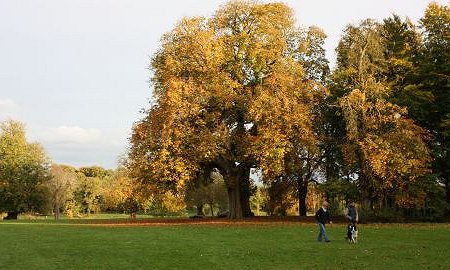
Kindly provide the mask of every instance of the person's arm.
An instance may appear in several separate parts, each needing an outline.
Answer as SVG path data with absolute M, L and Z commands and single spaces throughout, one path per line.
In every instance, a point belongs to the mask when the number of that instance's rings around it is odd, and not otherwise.
M 355 208 L 356 217 L 355 218 L 356 222 L 359 222 L 359 217 L 357 209 Z

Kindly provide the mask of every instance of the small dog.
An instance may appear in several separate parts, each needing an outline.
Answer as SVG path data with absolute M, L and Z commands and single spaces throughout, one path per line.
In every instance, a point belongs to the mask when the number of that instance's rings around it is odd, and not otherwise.
M 356 224 L 352 223 L 350 223 L 347 228 L 347 237 L 346 239 L 351 243 L 357 243 L 358 234 L 358 230 L 357 229 Z

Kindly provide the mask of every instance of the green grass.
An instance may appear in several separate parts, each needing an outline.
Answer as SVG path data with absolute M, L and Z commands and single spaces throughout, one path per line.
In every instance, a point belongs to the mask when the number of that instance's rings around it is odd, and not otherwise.
M 360 225 L 360 240 L 358 244 L 349 244 L 344 241 L 345 228 L 341 225 L 332 225 L 327 228 L 332 243 L 320 243 L 315 241 L 318 229 L 315 225 L 307 224 L 221 225 L 181 225 L 140 227 L 134 226 L 105 227 L 79 224 L 19 220 L 12 222 L 0 222 L 0 269 L 189 269 L 450 269 L 450 226 L 446 224 L 390 225 Z
M 73 221 L 74 220 L 110 220 L 115 219 L 113 220 L 130 219 L 130 214 L 114 213 L 101 213 L 99 214 L 94 214 L 84 215 L 80 217 L 67 217 L 61 214 L 60 221 L 69 220 Z M 55 216 L 49 215 L 43 215 L 39 216 L 27 214 L 22 214 L 18 216 L 18 220 L 24 221 L 41 220 L 46 220 L 53 221 Z M 142 214 L 138 214 L 136 219 L 147 219 L 157 217 L 152 215 Z M 185 216 L 170 216 L 164 218 L 179 218 Z M 1 222 L 1 216 L 0 219 Z

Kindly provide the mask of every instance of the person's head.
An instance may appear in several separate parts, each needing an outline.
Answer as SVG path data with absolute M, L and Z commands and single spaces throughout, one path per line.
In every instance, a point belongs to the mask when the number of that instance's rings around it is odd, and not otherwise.
M 355 207 L 355 203 L 352 201 L 349 202 L 349 207 Z
M 322 203 L 322 207 L 326 209 L 328 208 L 329 204 L 327 201 L 325 201 Z

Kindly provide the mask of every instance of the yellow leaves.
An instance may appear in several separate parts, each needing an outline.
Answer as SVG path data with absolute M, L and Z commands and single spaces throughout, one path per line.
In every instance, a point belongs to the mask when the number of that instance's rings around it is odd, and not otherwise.
M 151 66 L 154 75 L 152 79 L 155 90 L 155 105 L 149 112 L 145 120 L 135 126 L 133 131 L 131 156 L 138 176 L 155 186 L 177 190 L 194 177 L 201 167 L 221 159 L 227 164 L 239 163 L 263 168 L 267 174 L 279 172 L 284 168 L 283 160 L 289 151 L 293 151 L 293 144 L 315 146 L 316 140 L 312 123 L 314 107 L 324 96 L 322 87 L 305 79 L 305 71 L 299 58 L 297 48 L 305 37 L 294 25 L 292 9 L 281 3 L 261 4 L 256 1 L 231 1 L 209 19 L 199 17 L 182 19 L 172 31 L 163 36 L 161 48 L 152 60 Z M 317 29 L 313 29 L 319 39 L 324 35 Z M 304 49 L 308 51 L 309 43 Z
M 284 169 L 284 158 L 286 154 L 293 150 L 293 143 L 301 145 L 310 143 L 314 144 L 315 138 L 312 129 L 312 115 L 311 98 L 307 97 L 307 93 L 305 85 L 298 83 L 298 79 L 294 79 L 287 74 L 276 73 L 261 85 L 257 86 L 256 91 L 257 94 L 249 107 L 249 113 L 254 120 L 254 124 L 258 126 L 258 136 L 255 137 L 252 143 L 251 151 L 256 157 L 265 175 L 275 175 Z
M 426 131 L 414 124 L 411 120 L 404 118 L 407 113 L 405 109 L 380 99 L 372 99 L 367 97 L 365 93 L 356 89 L 339 100 L 339 105 L 343 112 L 347 131 L 347 141 L 344 145 L 344 158 L 349 165 L 359 164 L 361 173 L 370 180 L 377 193 L 382 193 L 395 191 L 399 193 L 406 192 L 407 187 L 413 184 L 421 177 L 430 172 L 429 164 L 431 159 L 425 143 L 427 136 Z M 407 195 L 399 198 L 399 204 L 417 203 L 417 201 L 411 203 L 412 198 Z M 421 196 L 413 198 L 420 201 Z
M 358 155 L 359 145 L 348 141 L 346 141 L 342 144 L 341 149 L 341 150 L 343 154 L 344 164 L 347 166 L 353 166 L 359 162 L 358 157 Z
M 430 157 L 425 144 L 420 138 L 421 134 L 415 133 L 411 128 L 403 127 L 403 129 L 396 129 L 379 136 L 373 135 L 369 135 L 359 144 L 364 155 L 364 160 L 370 168 L 371 173 L 379 183 L 381 188 L 386 190 L 394 188 L 401 190 L 409 184 L 413 183 L 420 177 L 430 172 L 429 165 Z
M 424 206 L 425 200 L 427 196 L 426 192 L 422 190 L 414 190 L 414 192 L 403 192 L 399 193 L 395 196 L 395 200 L 396 204 L 397 205 L 402 208 L 419 208 Z
M 169 191 L 159 196 L 158 200 L 160 201 L 162 205 L 161 204 L 163 210 L 168 213 L 179 213 L 183 211 L 186 207 L 183 196 L 178 196 L 172 192 L 170 191 Z
M 290 151 L 292 147 L 291 143 L 286 135 L 278 129 L 274 129 L 270 127 L 260 127 L 261 136 L 255 137 L 250 148 L 250 152 L 257 160 L 259 165 L 263 171 L 264 175 L 276 175 L 280 173 L 284 168 L 284 157 L 286 153 Z
M 357 89 L 355 89 L 347 95 L 339 99 L 339 105 L 344 115 L 344 119 L 346 123 L 347 137 L 351 140 L 358 141 L 365 137 L 368 134 L 382 134 L 389 131 L 394 128 L 398 127 L 399 123 L 403 121 L 402 116 L 407 114 L 406 109 L 380 99 L 374 100 L 367 99 L 365 93 Z
M 391 57 L 389 60 L 391 65 L 392 65 L 392 69 L 396 70 L 395 71 L 395 73 L 397 73 L 401 74 L 401 71 L 405 72 L 406 71 L 411 70 L 413 67 L 413 63 L 408 59 L 395 57 Z

